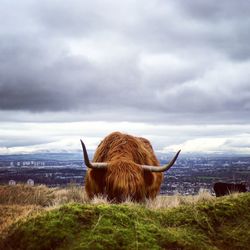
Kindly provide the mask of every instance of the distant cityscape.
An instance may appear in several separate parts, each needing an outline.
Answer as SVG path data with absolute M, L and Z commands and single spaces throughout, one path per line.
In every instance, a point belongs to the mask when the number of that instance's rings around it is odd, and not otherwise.
M 249 191 L 250 177 L 250 156 L 220 156 L 208 155 L 202 156 L 186 155 L 182 155 L 177 161 L 175 165 L 168 171 L 164 173 L 164 181 L 161 187 L 161 193 L 170 195 L 178 193 L 184 195 L 197 194 L 201 188 L 213 192 L 213 183 L 220 181 L 235 183 L 245 182 Z M 26 183 L 30 185 L 44 184 L 50 187 L 65 186 L 71 183 L 78 185 L 84 185 L 84 179 L 86 172 L 86 168 L 83 163 L 81 154 L 36 154 L 32 155 L 9 155 L 0 156 L 0 184 L 5 184 L 14 185 L 18 183 Z M 162 154 L 158 154 L 161 164 L 165 163 L 171 158 Z

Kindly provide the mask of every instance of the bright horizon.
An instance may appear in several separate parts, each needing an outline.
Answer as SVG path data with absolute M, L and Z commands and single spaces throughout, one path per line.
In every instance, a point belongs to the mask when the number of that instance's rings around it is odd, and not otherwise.
M 250 126 L 246 125 L 231 126 L 215 125 L 185 125 L 181 126 L 160 124 L 162 125 L 121 122 L 113 123 L 105 122 L 74 122 L 70 123 L 44 123 L 40 124 L 34 123 L 21 123 L 17 129 L 15 124 L 5 124 L 0 126 L 0 133 L 5 133 L 6 143 L 7 146 L 0 149 L 0 154 L 14 154 L 31 153 L 50 152 L 54 153 L 59 152 L 81 152 L 80 139 L 84 140 L 88 150 L 95 150 L 100 142 L 105 136 L 114 131 L 118 131 L 138 136 L 142 136 L 150 140 L 156 152 L 166 153 L 178 151 L 180 148 L 183 153 L 221 153 L 246 154 L 250 153 L 249 149 L 241 143 L 246 139 L 247 134 L 237 134 L 238 130 L 249 130 Z M 8 139 L 13 137 L 13 141 Z M 26 145 L 23 144 L 27 141 Z

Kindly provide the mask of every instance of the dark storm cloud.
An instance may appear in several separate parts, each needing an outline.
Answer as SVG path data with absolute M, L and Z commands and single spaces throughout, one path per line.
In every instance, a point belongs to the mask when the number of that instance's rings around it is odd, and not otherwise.
M 223 51 L 234 59 L 242 60 L 249 59 L 250 55 L 250 50 L 248 45 L 250 38 L 250 33 L 248 28 L 250 23 L 249 12 L 250 6 L 250 2 L 242 0 L 238 1 L 209 1 L 203 2 L 195 0 L 187 2 L 178 1 L 180 6 L 182 6 L 189 19 L 204 29 L 199 30 L 204 33 L 200 40 L 204 43 L 208 42 L 212 46 L 216 49 Z
M 0 104 L 2 110 L 13 110 L 18 109 L 23 110 L 42 110 L 50 105 L 52 110 L 61 105 L 60 99 L 64 97 L 64 91 L 60 92 L 61 91 L 58 85 L 59 79 L 53 75 L 55 75 L 54 69 L 50 65 L 52 59 L 50 55 L 51 51 L 47 44 L 42 42 L 41 40 L 37 40 L 36 37 L 29 37 L 25 39 L 17 37 L 2 37 L 1 44 L 5 43 L 4 48 L 1 48 L 0 70 L 1 76 L 0 90 L 1 95 Z M 67 98 L 64 102 L 67 103 Z
M 202 52 L 204 57 L 210 49 L 223 53 L 227 56 L 232 57 L 232 59 L 243 60 L 249 59 L 250 54 L 250 50 L 248 45 L 250 37 L 250 33 L 248 28 L 250 23 L 249 13 L 250 3 L 244 0 L 242 1 L 184 1 L 159 1 L 161 4 L 159 9 L 148 9 L 144 16 L 144 20 L 133 35 L 137 33 L 142 42 L 149 42 L 151 47 L 156 51 L 162 52 L 162 49 L 170 49 L 175 52 L 183 50 L 189 50 L 193 55 L 197 52 Z M 145 35 L 140 34 L 142 29 Z
M 5 15 L 1 17 L 0 32 L 0 109 L 8 116 L 12 111 L 40 112 L 75 112 L 75 117 L 88 119 L 146 121 L 169 121 L 173 120 L 183 122 L 215 122 L 228 121 L 237 123 L 249 121 L 246 115 L 250 108 L 250 85 L 248 81 L 250 72 L 250 34 L 249 30 L 250 20 L 247 10 L 250 6 L 246 1 L 211 1 L 204 3 L 197 1 L 151 1 L 147 3 L 143 1 L 131 1 L 120 3 L 113 1 L 45 1 L 38 3 L 34 1 L 25 1 L 18 5 L 18 12 L 10 3 L 4 2 Z M 73 119 L 65 114 L 64 119 Z M 31 119 L 27 114 L 27 120 Z

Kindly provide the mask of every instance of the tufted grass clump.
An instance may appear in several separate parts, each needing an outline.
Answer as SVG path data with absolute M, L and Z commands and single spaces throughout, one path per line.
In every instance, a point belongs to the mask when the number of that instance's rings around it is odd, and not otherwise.
M 201 200 L 194 203 L 184 204 L 177 207 L 153 209 L 148 207 L 144 204 L 124 203 L 126 204 L 89 204 L 71 203 L 48 211 L 44 210 L 39 214 L 13 224 L 6 237 L 0 242 L 0 249 L 61 249 L 171 249 L 249 249 L 250 241 L 250 234 L 249 230 L 250 222 L 250 215 L 249 211 L 250 203 L 250 193 L 244 194 L 232 195 L 215 199 Z
M 31 186 L 23 184 L 13 185 L 15 186 L 7 185 L 1 185 L 0 188 L 0 205 L 11 205 L 15 204 L 22 205 L 35 205 L 44 207 L 49 206 L 53 204 L 55 198 L 55 194 L 54 193 L 55 189 L 46 187 L 45 185 Z

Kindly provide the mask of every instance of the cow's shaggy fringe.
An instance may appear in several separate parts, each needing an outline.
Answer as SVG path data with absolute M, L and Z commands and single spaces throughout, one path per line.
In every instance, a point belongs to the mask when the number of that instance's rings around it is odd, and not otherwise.
M 125 134 L 118 132 L 114 132 L 105 138 L 99 145 L 94 156 L 93 161 L 96 162 L 106 162 L 110 161 L 119 160 L 123 157 L 127 158 L 133 161 L 138 164 L 151 165 L 159 166 L 159 162 L 154 154 L 153 149 L 150 143 L 147 139 L 139 137 L 135 137 Z

